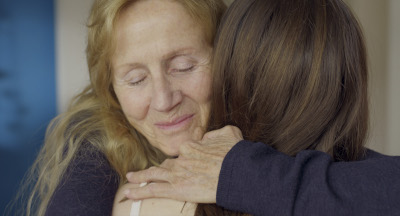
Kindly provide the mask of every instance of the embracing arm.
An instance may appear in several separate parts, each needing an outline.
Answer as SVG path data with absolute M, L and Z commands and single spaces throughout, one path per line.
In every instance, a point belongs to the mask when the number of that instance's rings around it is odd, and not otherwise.
M 112 209 L 114 197 L 118 187 L 118 176 L 114 170 L 112 169 L 104 155 L 97 151 L 91 151 L 90 153 L 86 152 L 82 154 L 78 154 L 76 158 L 70 164 L 64 176 L 51 199 L 46 212 L 46 216 L 51 216 L 56 215 L 60 216 L 67 215 L 82 215 L 110 216 Z
M 200 203 L 215 203 L 227 209 L 259 215 L 397 215 L 400 211 L 400 157 L 390 157 L 369 151 L 365 160 L 350 162 L 333 162 L 330 156 L 322 152 L 308 150 L 300 152 L 296 157 L 291 157 L 277 151 L 265 144 L 243 141 L 240 130 L 230 125 L 223 128 L 207 133 L 200 142 L 190 142 L 180 145 L 180 154 L 178 158 L 166 160 L 160 167 L 153 167 L 147 170 L 128 174 L 128 180 L 134 183 L 147 182 L 154 182 L 154 184 L 133 190 L 126 196 L 132 199 L 143 199 L 157 197 L 163 197 Z
M 290 157 L 283 154 L 262 143 L 254 143 L 246 141 L 242 141 L 233 147 L 224 160 L 220 174 L 217 192 L 217 204 L 229 209 L 247 212 L 257 215 L 395 215 L 400 213 L 400 157 L 393 157 L 385 156 L 369 151 L 365 160 L 352 162 L 333 162 L 327 154 L 316 151 L 302 151 L 295 157 Z

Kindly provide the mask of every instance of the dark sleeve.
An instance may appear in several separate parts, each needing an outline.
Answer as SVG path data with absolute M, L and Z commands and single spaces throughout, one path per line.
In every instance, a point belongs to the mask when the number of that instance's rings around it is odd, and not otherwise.
M 86 151 L 78 154 L 78 156 L 72 161 L 59 185 L 56 190 L 49 204 L 46 212 L 46 216 L 93 216 L 111 216 L 114 197 L 118 188 L 118 177 L 116 173 L 111 167 L 103 154 L 97 151 Z
M 295 158 L 287 156 L 262 143 L 254 143 L 246 141 L 241 141 L 229 152 L 223 162 L 217 192 L 217 204 L 227 209 L 249 213 L 256 215 L 330 215 L 334 216 L 343 215 L 384 216 L 393 215 L 400 215 L 400 157 L 393 157 L 385 156 L 369 150 L 365 160 L 350 162 L 333 162 L 330 156 L 322 152 L 308 150 L 300 152 Z

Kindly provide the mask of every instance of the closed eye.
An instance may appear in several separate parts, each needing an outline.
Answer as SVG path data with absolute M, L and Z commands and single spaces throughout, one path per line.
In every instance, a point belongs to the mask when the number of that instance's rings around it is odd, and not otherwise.
M 171 73 L 181 73 L 188 72 L 192 71 L 195 67 L 195 61 L 190 57 L 186 55 L 179 55 L 181 56 L 177 56 L 171 59 L 168 65 L 169 71 Z
M 144 82 L 146 78 L 146 76 L 142 77 L 141 79 L 137 80 L 129 81 L 129 86 L 136 86 Z
M 192 66 L 181 69 L 172 69 L 172 72 L 189 72 L 193 70 L 194 69 L 194 65 L 190 65 Z

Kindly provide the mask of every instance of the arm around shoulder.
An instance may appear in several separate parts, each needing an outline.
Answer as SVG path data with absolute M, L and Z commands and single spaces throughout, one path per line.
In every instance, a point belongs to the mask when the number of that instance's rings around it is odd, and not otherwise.
M 247 141 L 240 141 L 227 155 L 223 163 L 218 184 L 217 197 L 217 204 L 228 209 L 251 213 L 257 215 L 269 214 L 276 215 L 394 215 L 400 211 L 400 180 L 400 157 L 391 157 L 377 154 L 369 151 L 366 160 L 350 162 L 333 162 L 330 156 L 322 152 L 306 150 L 301 152 L 295 157 L 285 155 L 262 143 L 255 143 Z

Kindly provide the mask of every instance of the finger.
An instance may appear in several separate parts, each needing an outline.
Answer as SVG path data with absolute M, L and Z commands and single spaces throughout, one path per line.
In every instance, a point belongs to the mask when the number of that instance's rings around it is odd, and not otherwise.
M 202 140 L 208 139 L 212 139 L 216 138 L 220 136 L 222 132 L 220 131 L 223 129 L 219 129 L 211 131 L 210 131 L 204 134 L 204 135 Z
M 240 130 L 241 129 L 235 126 L 229 126 L 229 130 L 233 131 L 232 132 L 232 134 L 233 134 L 238 138 L 244 139 L 243 138 L 242 131 Z
M 235 137 L 238 139 L 243 139 L 242 133 L 240 129 L 238 127 L 230 125 L 228 125 L 220 129 L 208 132 L 203 136 L 203 141 L 211 139 L 217 139 L 223 137 Z
M 188 142 L 180 146 L 179 151 L 179 155 L 180 155 L 178 159 L 180 160 L 185 159 L 199 159 L 202 155 L 202 147 L 200 144 L 193 142 Z
M 174 187 L 169 183 L 152 183 L 142 187 L 138 188 L 134 188 L 128 189 L 124 191 L 124 195 L 128 198 L 134 200 L 141 200 L 151 198 L 167 198 L 179 200 L 183 200 L 183 197 L 179 197 L 174 189 Z
M 174 164 L 174 162 L 172 162 L 176 159 L 167 159 L 163 161 L 159 167 L 166 169 L 170 169 Z
M 127 173 L 126 177 L 129 182 L 139 184 L 145 182 L 168 182 L 170 178 L 170 171 L 166 169 L 158 167 L 151 167 L 148 169 L 136 172 L 131 172 Z
M 234 127 L 234 126 L 227 125 L 222 128 L 216 130 L 210 131 L 205 134 L 204 133 L 203 139 L 214 139 L 224 135 L 227 135 L 231 134 Z

